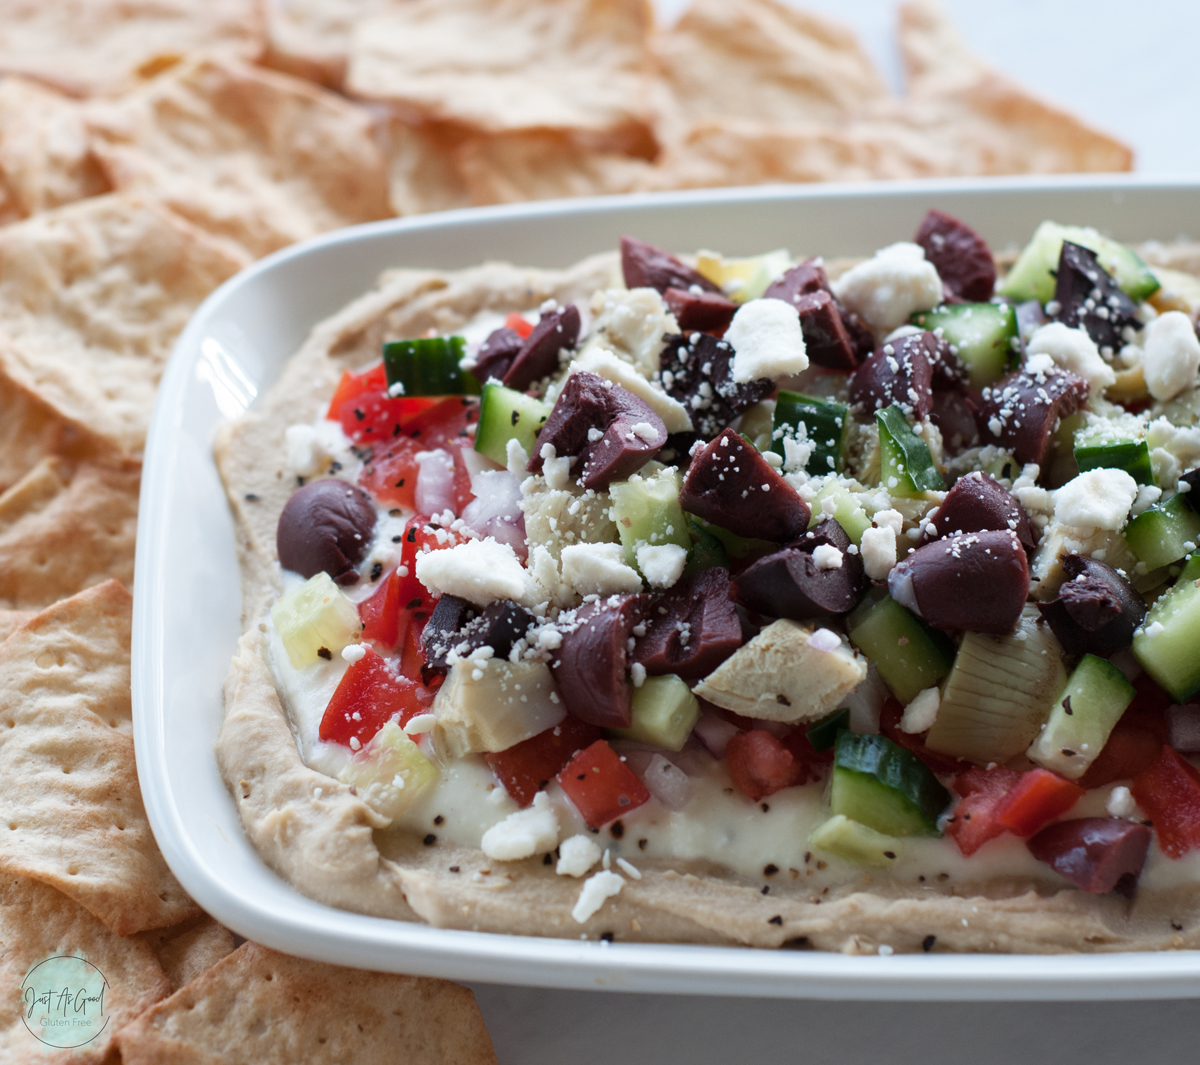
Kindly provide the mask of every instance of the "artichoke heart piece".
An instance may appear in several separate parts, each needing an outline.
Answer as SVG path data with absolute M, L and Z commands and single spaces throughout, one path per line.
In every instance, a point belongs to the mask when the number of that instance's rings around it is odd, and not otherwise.
M 1036 607 L 1026 606 L 1015 633 L 1004 638 L 970 632 L 965 635 L 943 690 L 938 716 L 925 741 L 931 750 L 985 764 L 1004 761 L 1026 750 L 1046 720 L 1066 680 L 1062 648 L 1047 624 L 1039 624 Z
M 473 658 L 457 661 L 436 696 L 432 709 L 437 719 L 436 736 L 438 748 L 451 758 L 459 758 L 469 753 L 502 751 L 559 723 L 566 713 L 548 666 L 538 661 L 522 661 L 515 663 L 495 658 L 483 660 Z

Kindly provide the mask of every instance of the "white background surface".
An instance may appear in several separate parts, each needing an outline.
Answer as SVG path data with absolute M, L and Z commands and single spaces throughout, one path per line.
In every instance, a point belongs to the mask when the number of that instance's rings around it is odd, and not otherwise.
M 1200 1061 L 1200 1002 L 947 1004 L 811 1002 L 626 995 L 474 985 L 502 1065 L 725 1063 L 785 1062 L 908 1065 L 965 1062 L 974 1065 L 1125 1065 L 1134 1060 L 1160 1064 Z M 1136 4 L 1126 0 L 1004 0 L 943 0 L 970 46 L 997 67 L 1135 147 L 1137 170 L 1158 173 L 1200 173 L 1200 139 L 1194 128 L 1200 109 L 1200 2 L 1180 0 Z M 893 88 L 901 90 L 900 62 L 894 44 L 894 4 L 889 0 L 807 0 L 805 6 L 851 24 Z M 655 0 L 665 16 L 681 10 L 687 0 Z

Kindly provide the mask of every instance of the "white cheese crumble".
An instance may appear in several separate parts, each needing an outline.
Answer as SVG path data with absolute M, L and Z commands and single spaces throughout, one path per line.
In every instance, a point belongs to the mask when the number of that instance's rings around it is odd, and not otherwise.
M 354 643 L 348 645 L 342 649 L 341 654 L 342 659 L 351 664 L 358 662 L 366 655 L 366 648 L 361 644 Z
M 899 726 L 901 730 L 909 734 L 917 734 L 925 732 L 933 726 L 940 706 L 940 693 L 938 687 L 930 687 L 919 692 L 905 708 Z
M 596 914 L 607 899 L 620 893 L 626 881 L 618 874 L 610 871 L 600 871 L 584 882 L 578 899 L 572 911 L 572 918 L 579 923 L 585 923 Z
M 1106 803 L 1106 810 L 1112 818 L 1130 818 L 1136 810 L 1136 803 L 1129 788 L 1120 785 L 1113 788 Z
M 637 880 L 642 879 L 642 874 L 634 865 L 624 858 L 618 857 L 615 862 L 623 872 L 632 879 Z
M 676 544 L 653 545 L 642 544 L 637 549 L 636 554 L 637 564 L 648 583 L 653 587 L 664 588 L 673 586 L 681 577 L 687 561 L 687 550 Z
M 862 535 L 860 549 L 866 574 L 871 580 L 885 580 L 897 561 L 896 548 L 896 531 L 892 526 L 886 525 L 878 528 L 867 528 Z
M 798 312 L 793 305 L 778 299 L 756 299 L 743 304 L 736 312 L 724 336 L 735 352 L 732 371 L 735 383 L 745 383 L 762 378 L 776 378 L 794 375 L 803 372 L 809 364 Z
M 359 465 L 351 450 L 351 442 L 345 435 L 339 423 L 323 420 L 313 424 L 297 424 L 289 426 L 285 433 L 286 461 L 289 471 L 306 479 L 325 472 L 335 461 L 343 468 L 355 468 Z
M 564 547 L 561 554 L 562 579 L 580 595 L 585 596 L 594 594 L 604 596 L 625 592 L 641 592 L 643 583 L 637 571 L 625 564 L 623 549 L 620 544 L 606 543 L 576 544 Z
M 554 490 L 566 490 L 570 483 L 570 456 L 557 457 L 554 444 L 547 443 L 542 446 L 540 454 L 543 461 L 543 472 L 547 485 Z
M 424 713 L 413 716 L 404 726 L 404 732 L 409 735 L 421 735 L 433 731 L 437 724 L 438 719 L 436 715 L 431 713 Z
M 586 875 L 601 857 L 601 850 L 591 837 L 583 834 L 577 834 L 563 841 L 559 846 L 559 857 L 555 871 L 559 875 L 566 875 L 578 878 Z
M 482 836 L 481 847 L 486 856 L 495 861 L 515 861 L 551 851 L 558 845 L 559 825 L 548 795 L 540 790 L 534 797 L 531 807 L 510 814 L 502 821 L 488 829 Z
M 1094 392 L 1100 392 L 1114 383 L 1116 379 L 1115 371 L 1102 359 L 1095 343 L 1083 329 L 1072 329 L 1060 322 L 1054 322 L 1043 326 L 1034 333 L 1026 348 L 1027 356 L 1047 355 L 1059 367 L 1077 375 L 1088 382 Z
M 923 249 L 917 243 L 901 242 L 881 249 L 870 259 L 856 265 L 831 284 L 834 294 L 843 305 L 860 315 L 877 334 L 886 333 L 906 323 L 914 312 L 935 308 L 942 301 L 942 283 L 935 267 L 925 260 Z
M 524 597 L 528 584 L 525 570 L 510 546 L 490 538 L 485 540 L 473 540 L 444 549 L 417 554 L 415 575 L 432 595 L 452 594 L 466 599 L 477 606 L 485 606 L 494 601 L 506 599 L 519 600 Z
M 1150 322 L 1144 333 L 1142 363 L 1147 389 L 1155 399 L 1163 402 L 1171 400 L 1181 392 L 1195 384 L 1200 367 L 1200 341 L 1188 316 L 1179 311 L 1168 311 Z
M 816 547 L 812 553 L 813 561 L 819 570 L 841 569 L 843 561 L 843 554 L 838 548 L 829 544 L 821 544 Z
M 1133 477 L 1122 469 L 1100 468 L 1082 473 L 1055 491 L 1054 516 L 1059 523 L 1082 528 L 1096 528 L 1116 531 L 1122 528 L 1138 495 L 1138 486 Z

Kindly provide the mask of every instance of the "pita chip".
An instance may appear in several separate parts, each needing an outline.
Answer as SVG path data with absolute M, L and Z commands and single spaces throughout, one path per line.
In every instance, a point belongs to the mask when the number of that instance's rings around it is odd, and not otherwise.
M 171 986 L 150 948 L 138 938 L 122 938 L 73 901 L 52 888 L 24 877 L 0 876 L 0 1021 L 0 1060 L 10 1062 L 69 1063 L 73 1065 L 99 1065 L 113 1062 L 116 1032 L 128 1022 L 171 993 Z M 32 1036 L 22 1020 L 23 1006 L 21 987 L 27 973 L 46 958 L 63 955 L 84 957 L 101 971 L 107 983 L 103 999 L 108 1022 L 97 1039 L 78 1049 L 55 1052 Z
M 141 450 L 158 381 L 175 338 L 202 299 L 248 261 L 162 206 L 112 193 L 42 213 L 0 230 L 0 396 L 3 402 L 3 376 L 44 403 L 59 416 L 127 453 Z
M 345 77 L 350 41 L 354 27 L 358 22 L 407 0 L 266 0 L 266 21 L 267 45 L 263 60 L 268 66 L 334 88 L 340 88 Z
M 92 0 L 0 0 L 0 73 L 25 75 L 77 96 L 120 94 L 176 61 L 187 52 L 203 48 L 224 48 L 254 59 L 263 49 L 263 29 L 257 0 Z
M 171 927 L 142 932 L 138 935 L 153 951 L 163 970 L 175 989 L 181 988 L 206 971 L 235 949 L 237 944 L 233 933 L 206 914 L 200 915 Z
M 123 1028 L 117 1036 L 124 1065 L 156 1065 L 167 1060 L 177 1065 L 223 1062 L 251 1065 L 336 1065 L 352 1061 L 359 1065 L 444 1065 L 491 1065 L 497 1060 L 472 992 L 448 981 L 350 969 L 289 957 L 248 941 L 212 968 Z
M 0 644 L 13 632 L 36 614 L 36 611 L 28 611 L 0 609 Z
M 175 924 L 199 911 L 172 876 L 152 836 L 141 799 L 133 752 L 129 664 L 131 597 L 119 583 L 112 580 L 59 603 L 30 619 L 0 645 L 0 840 L 0 872 L 30 877 L 59 889 L 121 935 Z
M 456 149 L 463 139 L 461 134 L 437 124 L 427 123 L 416 125 L 407 122 L 399 116 L 391 115 L 385 127 L 387 145 L 390 203 L 395 214 L 400 216 L 472 206 L 472 200 L 456 157 Z
M 233 59 L 209 56 L 186 61 L 120 101 L 94 105 L 88 114 L 94 149 L 109 180 L 117 190 L 155 198 L 192 223 L 256 257 L 334 228 L 390 217 L 384 160 L 374 138 L 371 117 L 364 109 L 314 84 Z

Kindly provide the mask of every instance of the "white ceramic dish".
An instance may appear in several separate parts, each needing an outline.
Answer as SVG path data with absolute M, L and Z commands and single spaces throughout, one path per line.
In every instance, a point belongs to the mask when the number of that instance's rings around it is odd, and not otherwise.
M 163 380 L 147 448 L 139 518 L 133 645 L 133 707 L 139 777 L 150 821 L 167 861 L 183 885 L 206 910 L 245 937 L 294 954 L 346 965 L 500 983 L 655 992 L 872 999 L 1165 998 L 1200 995 L 1200 952 L 1043 956 L 956 955 L 851 957 L 815 952 L 596 943 L 443 930 L 338 911 L 303 898 L 261 862 L 246 839 L 215 764 L 213 745 L 222 713 L 221 685 L 239 633 L 240 592 L 232 521 L 211 455 L 212 434 L 223 418 L 236 417 L 268 388 L 314 324 L 368 288 L 386 266 L 459 268 L 492 258 L 544 266 L 565 266 L 592 252 L 614 248 L 623 232 L 678 250 L 706 246 L 739 255 L 787 245 L 795 254 L 862 255 L 912 234 L 927 207 L 935 206 L 966 219 L 999 248 L 1024 242 L 1043 218 L 1094 225 L 1122 240 L 1173 239 L 1200 218 L 1200 182 L 1071 178 L 753 189 L 553 203 L 450 213 L 348 229 L 280 252 L 230 280 L 205 302 L 181 336 Z

